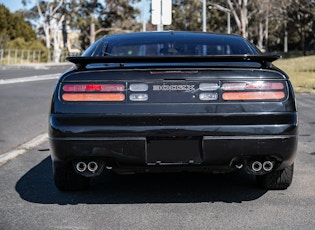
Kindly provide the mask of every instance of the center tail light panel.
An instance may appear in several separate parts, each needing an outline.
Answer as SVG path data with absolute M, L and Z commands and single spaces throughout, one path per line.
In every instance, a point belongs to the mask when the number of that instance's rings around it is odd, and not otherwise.
M 160 80 L 155 80 L 148 82 L 119 82 L 85 83 L 65 83 L 61 86 L 60 93 L 60 98 L 66 102 L 98 102 L 135 103 L 139 103 L 143 102 L 148 103 L 208 103 L 241 102 L 276 102 L 283 101 L 287 98 L 288 87 L 286 81 L 272 80 L 231 81 L 226 80 L 218 81 L 196 81 L 169 81 L 165 82 Z

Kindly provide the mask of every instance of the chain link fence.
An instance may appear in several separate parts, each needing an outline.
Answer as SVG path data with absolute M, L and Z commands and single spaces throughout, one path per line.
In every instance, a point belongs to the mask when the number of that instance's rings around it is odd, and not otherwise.
M 4 49 L 0 49 L 0 65 L 21 64 L 40 63 L 51 62 L 53 59 L 53 52 L 48 52 L 48 53 L 41 50 L 34 50 Z M 81 54 L 79 53 L 70 53 L 64 50 L 61 54 L 59 62 L 66 62 L 66 57 L 69 56 L 78 56 Z

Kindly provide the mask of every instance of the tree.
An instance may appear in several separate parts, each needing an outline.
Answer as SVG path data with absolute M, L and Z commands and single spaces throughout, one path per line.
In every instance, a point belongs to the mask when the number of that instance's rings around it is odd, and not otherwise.
M 173 2 L 173 16 L 172 25 L 168 26 L 165 26 L 165 29 L 188 31 L 202 31 L 202 22 L 203 18 L 202 11 L 202 1 L 198 0 L 177 0 Z M 213 9 L 212 11 L 209 4 L 207 5 L 206 26 L 207 26 L 206 30 L 209 32 L 215 32 L 213 31 L 222 32 L 226 32 L 226 13 Z
M 291 26 L 295 30 L 294 32 L 298 35 L 300 43 L 300 48 L 303 52 L 304 55 L 306 55 L 306 49 L 309 48 L 307 42 L 308 37 L 309 37 L 314 40 L 314 32 L 312 29 L 313 24 L 315 19 L 315 2 L 310 0 L 291 0 L 291 4 L 287 10 L 288 17 L 289 27 Z
M 190 31 L 201 31 L 202 29 L 202 2 L 199 0 L 183 1 L 177 0 L 179 1 L 175 1 L 175 5 L 173 8 L 173 18 L 172 23 L 170 26 L 166 26 L 165 29 L 177 30 Z
M 262 1 L 257 1 L 256 5 L 259 10 L 257 14 L 259 26 L 258 37 L 258 48 L 260 48 L 262 50 L 268 50 L 269 27 L 269 22 L 272 8 L 273 0 L 260 0 Z M 263 44 L 264 42 L 265 40 L 265 44 Z
M 288 43 L 290 50 L 299 49 L 306 51 L 315 48 L 315 37 L 314 33 L 315 25 L 315 0 L 310 0 L 207 0 L 207 8 L 206 23 L 208 32 L 215 32 L 226 33 L 226 28 L 227 14 L 216 7 L 210 7 L 216 5 L 222 6 L 231 10 L 231 32 L 246 37 L 260 48 L 273 51 L 278 50 L 287 50 Z M 97 39 L 101 36 L 108 34 L 141 30 L 141 24 L 136 21 L 140 11 L 136 8 L 138 0 L 63 0 L 59 1 L 55 0 L 51 1 L 47 0 L 39 3 L 42 10 L 46 9 L 48 4 L 56 6 L 62 2 L 66 2 L 56 12 L 55 16 L 59 21 L 55 24 L 59 31 L 62 27 L 65 42 L 67 37 L 67 28 L 80 31 L 80 41 L 82 49 L 85 49 Z M 173 0 L 173 16 L 172 25 L 168 26 L 164 26 L 164 30 L 179 30 L 202 31 L 202 0 Z M 53 24 L 53 20 L 46 17 L 46 21 Z M 52 36 L 52 29 L 50 29 L 50 35 Z M 39 17 L 37 12 L 35 19 Z
M 253 15 L 257 13 L 258 11 L 259 10 L 252 6 L 254 2 L 253 0 L 227 0 L 228 7 L 229 7 L 233 15 L 239 31 L 239 34 L 244 37 L 248 37 L 248 33 L 247 29 L 248 27 L 249 21 Z
M 20 12 L 14 13 L 10 13 L 10 12 L 4 5 L 0 4 L 0 48 L 4 49 L 8 42 L 17 38 L 24 38 L 25 41 L 31 41 L 36 40 L 36 34 L 32 27 L 29 23 L 25 21 L 23 16 Z
M 269 26 L 269 35 L 267 38 L 267 42 L 266 47 L 272 48 L 274 50 L 283 50 L 284 52 L 288 52 L 288 50 L 302 50 L 305 55 L 307 50 L 311 50 L 312 49 L 311 45 L 314 40 L 314 30 L 312 29 L 313 23 L 315 19 L 315 1 L 307 0 L 270 0 L 265 2 L 270 5 L 269 10 L 268 16 Z M 259 17 L 263 17 L 261 14 Z
M 313 28 L 315 21 L 315 0 L 215 0 L 211 2 L 230 8 L 235 20 L 231 22 L 237 26 L 238 33 L 252 41 L 261 49 L 270 50 L 268 49 L 277 50 L 282 49 L 287 52 L 289 43 L 291 51 L 299 46 L 299 49 L 305 54 L 307 50 L 314 48 L 315 50 L 315 37 Z
M 109 33 L 125 32 L 136 31 L 140 31 L 141 27 L 141 24 L 137 22 L 136 18 L 140 15 L 140 11 L 134 7 L 134 4 L 141 0 L 105 0 L 105 5 L 104 9 L 99 17 L 100 23 L 104 31 L 109 31 Z
M 90 45 L 99 37 L 105 34 L 112 33 L 131 31 L 140 31 L 141 26 L 136 20 L 137 16 L 140 12 L 134 6 L 135 3 L 140 1 L 138 0 L 104 0 L 104 3 L 102 3 L 97 0 L 72 0 L 67 6 L 69 14 L 69 24 L 74 28 L 78 28 L 81 32 L 80 37 L 82 49 L 86 49 Z
M 103 9 L 103 5 L 96 0 L 86 1 L 87 0 L 83 0 L 75 1 L 77 0 L 72 0 L 72 1 L 68 3 L 68 12 L 70 12 L 69 24 L 77 28 L 81 31 L 81 36 L 83 47 L 85 47 L 95 42 L 95 37 L 99 32 L 95 29 L 99 27 L 98 18 L 95 16 L 100 14 Z
M 62 7 L 65 3 L 65 0 L 60 0 L 59 3 L 55 2 L 50 2 L 49 0 L 46 2 L 37 0 L 36 2 L 36 6 L 38 11 L 39 19 L 39 25 L 43 28 L 45 36 L 46 43 L 46 47 L 48 52 L 49 53 L 51 46 L 51 40 L 53 40 L 53 50 L 54 48 L 53 57 L 53 62 L 58 63 L 60 58 L 61 52 L 60 43 L 61 45 L 61 40 L 60 29 L 62 25 L 62 23 L 64 19 L 64 15 L 61 14 L 60 11 Z M 51 39 L 51 35 L 52 37 L 54 39 Z

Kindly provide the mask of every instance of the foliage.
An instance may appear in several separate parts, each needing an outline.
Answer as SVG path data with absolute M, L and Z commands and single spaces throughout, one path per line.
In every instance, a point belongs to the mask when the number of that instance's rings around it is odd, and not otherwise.
M 238 7 L 245 7 L 241 4 L 245 2 L 247 3 L 247 19 L 248 25 L 247 32 L 248 36 L 247 37 L 257 45 L 261 36 L 260 32 L 262 32 L 264 47 L 267 51 L 280 51 L 284 49 L 285 34 L 287 34 L 289 50 L 303 50 L 304 56 L 307 50 L 312 50 L 315 54 L 315 1 L 313 0 L 244 0 L 240 1 L 232 0 L 213 0 L 212 2 L 219 4 L 225 7 L 228 7 L 227 1 L 232 2 L 233 7 L 240 4 Z M 233 28 L 232 32 L 241 34 L 236 27 L 235 17 L 233 17 L 231 22 Z M 261 25 L 263 31 L 259 31 Z
M 4 5 L 0 4 L 0 48 L 5 48 L 9 40 L 13 40 L 20 37 L 23 37 L 25 41 L 32 41 L 36 40 L 36 34 L 29 23 L 25 21 L 23 15 L 19 12 L 12 14 Z
M 311 29 L 315 27 L 315 1 L 311 2 L 310 0 L 292 0 L 290 5 L 287 9 L 287 16 L 286 20 L 288 21 L 288 28 L 290 28 L 290 33 L 295 35 L 295 39 L 300 42 L 300 50 L 304 50 L 303 51 L 305 55 L 306 48 L 307 50 L 312 43 L 314 47 L 314 53 L 315 51 L 315 41 L 314 30 Z
M 3 49 L 5 49 L 7 45 L 7 44 L 9 41 L 10 40 L 8 35 L 6 33 L 2 32 L 0 32 L 0 50 Z
M 27 41 L 26 42 L 24 38 L 19 37 L 9 42 L 7 48 L 10 49 L 29 50 L 27 49 L 34 50 L 39 50 L 46 51 L 46 49 L 44 45 L 40 40 Z
M 187 2 L 189 1 L 174 1 L 177 2 L 177 3 L 176 7 L 173 7 L 173 18 L 172 23 L 169 27 L 165 27 L 165 29 L 177 30 L 190 31 L 200 31 L 202 27 L 202 11 L 199 9 L 202 9 L 202 2 L 199 0 L 193 0 L 188 2 L 190 3 L 188 5 Z
M 139 0 L 105 0 L 105 5 L 104 9 L 101 13 L 98 18 L 100 21 L 102 26 L 106 28 L 111 28 L 108 33 L 115 33 L 116 31 L 120 32 L 127 31 L 136 31 L 140 29 L 140 24 L 137 23 L 136 18 L 140 13 L 140 11 L 133 6 L 136 2 L 139 2 Z
M 9 41 L 6 47 L 7 50 L 22 50 L 26 51 L 27 50 L 31 50 L 40 51 L 41 55 L 41 61 L 46 62 L 48 58 L 47 50 L 43 42 L 39 40 L 27 41 L 23 38 L 20 37 L 13 40 Z
M 138 0 L 104 0 L 103 4 L 96 0 L 71 0 L 67 6 L 67 18 L 70 22 L 70 25 L 74 28 L 79 29 L 81 32 L 80 36 L 81 44 L 82 49 L 86 49 L 96 39 L 106 34 L 121 32 L 134 31 L 140 30 L 141 25 L 135 20 L 139 12 L 134 6 L 135 3 L 140 1 Z
M 202 1 L 198 0 L 174 0 L 173 3 L 173 16 L 172 25 L 163 27 L 166 30 L 171 30 L 192 31 L 202 31 L 202 23 L 203 18 L 202 11 Z M 216 10 L 210 10 L 208 4 L 207 17 L 206 15 L 207 24 L 206 22 L 208 32 L 219 32 L 224 33 L 227 31 L 226 26 L 227 15 L 224 12 Z

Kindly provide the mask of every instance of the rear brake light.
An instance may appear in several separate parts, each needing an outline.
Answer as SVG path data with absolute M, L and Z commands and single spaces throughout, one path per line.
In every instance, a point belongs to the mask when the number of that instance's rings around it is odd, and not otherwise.
M 125 99 L 125 95 L 121 93 L 72 93 L 66 93 L 62 95 L 62 99 L 66 101 L 124 101 Z
M 63 91 L 68 92 L 122 92 L 125 90 L 125 86 L 122 84 L 68 84 L 63 86 Z

